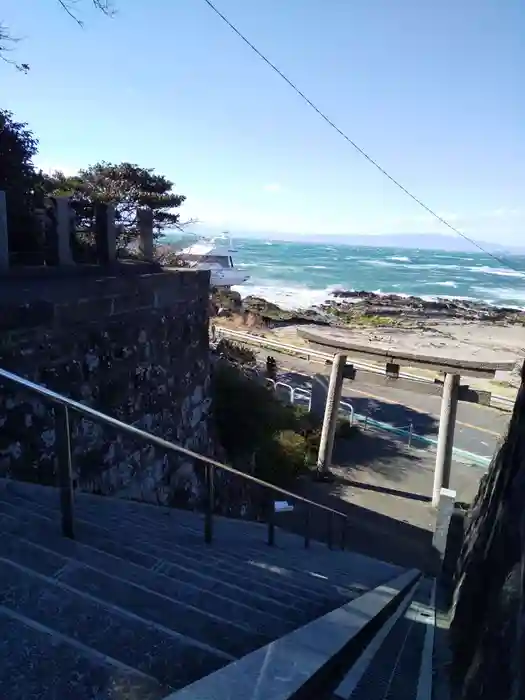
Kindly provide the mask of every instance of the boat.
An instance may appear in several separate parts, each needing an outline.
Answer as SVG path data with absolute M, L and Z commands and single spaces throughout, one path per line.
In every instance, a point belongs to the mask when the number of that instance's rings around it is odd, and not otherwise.
M 192 269 L 210 270 L 210 287 L 229 287 L 242 284 L 249 279 L 249 275 L 234 267 L 232 256 L 237 251 L 232 248 L 231 240 L 226 231 L 222 236 L 210 239 L 202 239 L 178 252 L 178 256 Z

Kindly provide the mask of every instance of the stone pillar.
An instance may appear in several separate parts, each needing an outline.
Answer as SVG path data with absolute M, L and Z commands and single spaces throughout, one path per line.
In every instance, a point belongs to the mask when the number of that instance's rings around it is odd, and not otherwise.
M 115 209 L 113 204 L 101 203 L 95 204 L 95 228 L 97 255 L 99 263 L 104 264 L 108 264 L 114 262 L 116 258 L 116 238 L 115 215 Z
M 153 212 L 151 208 L 147 207 L 137 209 L 137 215 L 140 241 L 139 244 L 140 250 L 144 259 L 149 262 L 152 262 L 154 257 L 153 234 Z
M 447 488 L 441 488 L 440 493 L 435 529 L 432 542 L 434 549 L 438 552 L 440 565 L 442 566 L 445 556 L 447 541 L 451 518 L 453 513 L 456 501 L 456 492 Z
M 317 468 L 320 473 L 328 473 L 331 463 L 337 420 L 342 389 L 343 375 L 346 363 L 346 355 L 338 354 L 334 356 L 326 402 L 320 444 L 317 463 Z
M 457 410 L 459 393 L 460 375 L 446 373 L 444 382 L 440 418 L 438 440 L 435 468 L 432 503 L 435 508 L 439 505 L 441 488 L 449 488 L 454 437 Z
M 0 273 L 8 271 L 9 267 L 9 251 L 8 238 L 7 215 L 7 211 L 6 196 L 4 191 L 0 189 Z
M 54 200 L 56 223 L 57 241 L 56 239 L 58 264 L 60 266 L 73 265 L 73 259 L 71 245 L 71 210 L 68 197 L 55 197 Z
M 325 413 L 327 400 L 329 379 L 326 375 L 320 374 L 315 374 L 312 379 L 310 411 L 315 417 L 321 421 L 323 420 Z

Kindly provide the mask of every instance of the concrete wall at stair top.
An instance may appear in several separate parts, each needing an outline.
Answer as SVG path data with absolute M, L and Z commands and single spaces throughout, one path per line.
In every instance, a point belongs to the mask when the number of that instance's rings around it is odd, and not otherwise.
M 0 366 L 127 422 L 201 452 L 209 453 L 212 448 L 209 435 L 208 272 L 172 269 L 168 271 L 153 265 L 122 264 L 106 270 L 96 267 L 66 272 L 49 270 L 0 277 Z M 167 456 L 133 439 L 126 438 L 103 426 L 72 415 L 74 473 L 79 485 L 91 491 L 164 502 L 183 502 L 196 497 L 200 485 L 192 463 Z M 0 475 L 48 484 L 55 481 L 55 434 L 52 407 L 38 397 L 1 382 L 0 387 Z

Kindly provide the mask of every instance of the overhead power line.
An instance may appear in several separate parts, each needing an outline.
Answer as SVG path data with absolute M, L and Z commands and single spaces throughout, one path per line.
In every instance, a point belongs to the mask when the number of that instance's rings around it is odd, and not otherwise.
M 224 23 L 253 51 L 282 79 L 332 128 L 341 136 L 362 156 L 403 192 L 433 217 L 456 234 L 502 265 L 507 267 L 516 272 L 522 273 L 522 271 L 514 267 L 507 261 L 488 251 L 477 242 L 469 237 L 451 224 L 410 191 L 391 175 L 373 158 L 354 141 L 340 128 L 319 108 L 270 60 L 221 12 L 211 0 L 203 0 Z

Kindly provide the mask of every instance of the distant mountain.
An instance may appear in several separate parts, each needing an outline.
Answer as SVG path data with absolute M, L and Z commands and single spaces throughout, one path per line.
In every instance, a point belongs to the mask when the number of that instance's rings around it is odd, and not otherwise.
M 454 252 L 482 252 L 470 242 L 458 236 L 441 234 L 425 233 L 389 234 L 351 235 L 283 233 L 275 231 L 253 231 L 231 230 L 232 239 L 247 238 L 297 242 L 320 243 L 332 245 L 364 246 L 371 247 L 407 249 L 438 250 Z M 484 250 L 490 253 L 525 255 L 525 248 L 509 245 L 503 245 L 477 240 L 476 243 Z M 216 228 L 197 225 L 193 231 L 199 236 L 210 237 L 219 236 L 223 232 Z M 179 232 L 173 236 L 184 240 L 185 236 Z
M 335 236 L 316 236 L 315 240 L 321 242 L 359 246 L 383 247 L 430 250 L 441 250 L 453 252 L 481 252 L 474 244 L 458 236 L 427 233 L 429 234 L 390 234 Z M 474 241 L 483 249 L 490 253 L 512 253 L 517 254 L 525 252 L 525 248 L 520 249 L 516 247 L 496 244 L 484 241 Z M 313 237 L 304 240 L 314 240 Z

